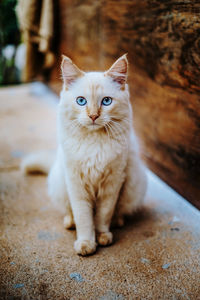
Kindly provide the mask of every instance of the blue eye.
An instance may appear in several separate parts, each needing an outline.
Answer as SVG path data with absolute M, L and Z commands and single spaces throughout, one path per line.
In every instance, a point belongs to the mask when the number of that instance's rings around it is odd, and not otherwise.
M 76 101 L 78 105 L 82 106 L 86 105 L 87 101 L 85 98 L 80 96 L 81 97 L 77 97 Z
M 104 97 L 102 100 L 102 105 L 108 106 L 111 105 L 112 101 L 112 98 L 110 97 Z

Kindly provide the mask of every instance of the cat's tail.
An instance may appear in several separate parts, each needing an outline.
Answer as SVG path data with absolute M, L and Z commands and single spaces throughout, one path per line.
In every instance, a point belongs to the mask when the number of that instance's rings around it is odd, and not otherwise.
M 53 163 L 55 159 L 55 152 L 53 151 L 38 151 L 40 152 L 35 152 L 25 156 L 21 163 L 21 169 L 23 173 L 24 174 L 28 174 L 39 173 L 48 174 Z

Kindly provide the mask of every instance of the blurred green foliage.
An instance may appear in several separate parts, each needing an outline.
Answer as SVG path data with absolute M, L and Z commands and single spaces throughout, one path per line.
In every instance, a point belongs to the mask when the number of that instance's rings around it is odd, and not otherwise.
M 1 0 L 0 3 L 0 40 L 1 46 L 4 46 L 8 44 L 15 44 L 15 45 L 19 44 L 20 40 L 20 36 L 18 24 L 15 12 L 15 7 L 17 3 L 17 0 Z
M 20 42 L 20 33 L 18 24 L 15 11 L 15 7 L 17 3 L 17 0 L 1 0 L 0 3 L 0 85 L 11 83 L 18 83 L 19 81 L 19 73 L 16 68 L 14 62 L 14 57 L 8 61 L 3 55 L 3 50 L 6 46 L 7 45 L 13 45 L 17 46 Z

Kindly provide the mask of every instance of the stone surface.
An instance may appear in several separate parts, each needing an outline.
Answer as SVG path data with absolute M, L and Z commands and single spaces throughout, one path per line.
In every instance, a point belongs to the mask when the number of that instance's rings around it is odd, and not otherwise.
M 142 211 L 128 220 L 123 228 L 114 230 L 114 244 L 109 247 L 99 247 L 95 255 L 87 257 L 80 257 L 74 253 L 73 245 L 75 238 L 75 230 L 68 231 L 63 228 L 63 214 L 55 209 L 48 199 L 46 185 L 46 176 L 32 176 L 24 177 L 19 170 L 20 159 L 26 154 L 34 150 L 55 148 L 56 142 L 56 105 L 53 100 L 54 96 L 43 86 L 38 84 L 14 87 L 4 88 L 0 90 L 1 105 L 0 110 L 0 142 L 1 146 L 0 161 L 0 299 L 101 299 L 105 300 L 124 299 L 200 299 L 200 215 L 198 211 L 161 181 L 153 173 L 148 172 L 149 182 L 148 197 Z

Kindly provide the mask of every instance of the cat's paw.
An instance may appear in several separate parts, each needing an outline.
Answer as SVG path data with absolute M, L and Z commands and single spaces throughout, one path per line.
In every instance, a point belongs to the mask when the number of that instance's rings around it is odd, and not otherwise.
M 113 240 L 113 234 L 110 232 L 101 232 L 97 233 L 97 238 L 98 244 L 102 246 L 106 246 L 112 244 Z
M 74 244 L 74 248 L 77 254 L 84 256 L 92 254 L 96 251 L 96 242 L 89 240 L 76 240 Z
M 64 228 L 67 229 L 74 229 L 75 228 L 75 224 L 72 216 L 70 215 L 66 215 L 64 218 Z

